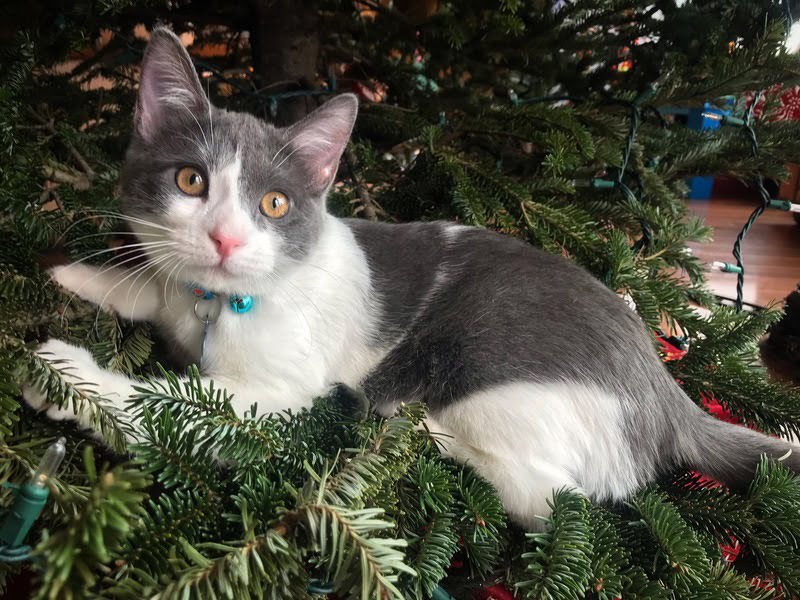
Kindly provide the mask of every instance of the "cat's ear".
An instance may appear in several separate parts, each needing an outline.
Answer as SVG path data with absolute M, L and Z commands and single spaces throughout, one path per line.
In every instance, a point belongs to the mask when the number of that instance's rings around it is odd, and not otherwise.
M 291 153 L 302 164 L 312 188 L 321 193 L 333 182 L 341 156 L 350 137 L 358 111 L 358 100 L 353 94 L 344 94 L 335 97 L 300 121 L 289 128 L 288 134 L 291 138 Z
M 175 114 L 175 111 L 188 111 L 195 115 L 208 113 L 208 101 L 204 93 L 195 69 L 188 53 L 177 36 L 167 28 L 155 28 L 152 33 L 144 54 L 141 71 L 140 84 L 134 119 L 137 132 L 147 139 L 166 122 L 169 114 Z

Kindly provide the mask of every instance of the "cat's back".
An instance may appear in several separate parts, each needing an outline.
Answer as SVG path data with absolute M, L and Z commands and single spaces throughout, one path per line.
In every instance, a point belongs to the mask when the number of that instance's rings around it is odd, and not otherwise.
M 541 380 L 586 380 L 608 387 L 630 378 L 630 373 L 662 370 L 641 320 L 617 295 L 579 266 L 560 256 L 546 253 L 518 239 L 477 228 L 442 222 L 402 224 L 387 224 L 348 220 L 348 225 L 365 254 L 376 293 L 383 308 L 381 329 L 387 340 L 402 339 L 402 346 L 397 348 L 397 361 L 412 370 L 404 374 L 410 381 L 446 379 L 449 389 L 463 388 L 463 392 L 494 382 L 526 378 Z
M 619 308 L 617 297 L 586 271 L 565 258 L 544 252 L 519 239 L 478 228 L 440 221 L 399 224 L 378 223 L 348 218 L 346 222 L 364 252 L 378 292 L 387 297 L 387 312 L 402 311 L 425 300 L 446 299 L 451 302 L 477 304 L 490 296 L 495 304 L 504 299 L 522 309 L 531 309 L 541 302 L 550 305 L 553 301 L 581 306 L 589 299 L 596 306 L 598 302 L 610 301 L 612 311 Z M 480 297 L 469 297 L 475 292 Z

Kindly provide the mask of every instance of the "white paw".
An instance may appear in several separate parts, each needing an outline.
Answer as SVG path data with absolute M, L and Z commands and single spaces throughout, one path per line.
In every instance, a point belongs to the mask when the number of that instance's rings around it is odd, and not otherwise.
M 96 385 L 100 383 L 106 374 L 95 362 L 90 353 L 86 350 L 56 339 L 51 339 L 40 346 L 36 352 L 61 372 L 63 379 L 89 394 L 95 395 L 96 391 Z M 32 408 L 38 411 L 46 411 L 47 416 L 55 420 L 74 420 L 79 418 L 73 411 L 71 406 L 60 407 L 49 400 L 44 391 L 34 386 L 28 385 L 23 390 L 23 397 Z
M 66 264 L 53 267 L 47 271 L 53 281 L 58 285 L 68 291 L 76 294 L 87 281 L 87 275 L 83 264 Z

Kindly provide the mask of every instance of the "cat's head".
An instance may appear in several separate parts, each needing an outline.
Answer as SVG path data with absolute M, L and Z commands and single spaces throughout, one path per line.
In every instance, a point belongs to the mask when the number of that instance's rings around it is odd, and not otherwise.
M 280 130 L 248 114 L 224 111 L 210 105 L 187 51 L 171 31 L 159 28 L 153 32 L 143 60 L 134 131 L 120 178 L 123 208 L 152 265 L 172 277 L 224 293 L 258 293 L 269 289 L 271 281 L 302 261 L 314 247 L 325 221 L 325 199 L 356 118 L 358 103 L 352 94 L 335 97 L 297 124 Z

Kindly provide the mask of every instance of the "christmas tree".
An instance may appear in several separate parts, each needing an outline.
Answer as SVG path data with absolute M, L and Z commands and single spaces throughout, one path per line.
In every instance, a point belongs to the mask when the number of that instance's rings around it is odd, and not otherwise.
M 770 119 L 770 99 L 759 119 L 753 117 L 754 94 L 800 81 L 800 61 L 784 47 L 792 10 L 789 2 L 726 0 L 681 3 L 674 0 L 333 1 L 171 2 L 100 0 L 15 6 L 1 28 L 0 113 L 0 481 L 19 484 L 29 479 L 54 439 L 65 437 L 66 460 L 48 480 L 49 500 L 26 540 L 33 550 L 16 557 L 0 547 L 0 573 L 5 584 L 33 572 L 36 598 L 302 598 L 334 594 L 340 598 L 470 598 L 481 585 L 499 584 L 528 598 L 787 598 L 800 594 L 800 481 L 778 463 L 763 461 L 749 490 L 733 493 L 694 473 L 676 472 L 639 492 L 622 506 L 600 506 L 569 490 L 555 492 L 543 534 L 526 534 L 507 520 L 491 487 L 467 468 L 441 459 L 434 440 L 420 427 L 424 406 L 404 405 L 388 420 L 371 415 L 357 392 L 339 389 L 307 411 L 263 417 L 235 414 L 225 390 L 203 387 L 195 367 L 184 384 L 152 329 L 102 312 L 52 285 L 45 270 L 54 251 L 70 260 L 103 264 L 136 260 L 114 191 L 131 124 L 139 66 L 148 29 L 163 21 L 182 34 L 214 104 L 287 124 L 339 91 L 354 91 L 362 98 L 360 116 L 328 202 L 337 215 L 394 221 L 448 219 L 513 235 L 578 262 L 629 301 L 652 329 L 679 330 L 690 350 L 668 366 L 692 399 L 769 434 L 800 436 L 800 393 L 769 381 L 755 358 L 756 341 L 780 313 L 717 307 L 704 282 L 704 266 L 685 249 L 712 232 L 686 214 L 686 177 L 722 174 L 749 182 L 762 197 L 761 211 L 771 206 L 764 181 L 781 179 L 786 161 L 800 162 L 800 126 Z M 86 346 L 109 369 L 141 377 L 140 393 L 125 414 L 114 413 L 87 385 L 73 385 L 33 350 L 51 336 Z M 95 437 L 27 409 L 20 396 L 26 384 L 46 391 L 51 402 L 90 410 Z M 724 123 L 717 131 L 695 131 L 668 119 L 669 109 L 699 109 L 705 106 Z M 143 432 L 137 444 L 127 444 L 125 433 L 135 420 Z M 0 492 L 4 515 L 16 498 L 12 489 Z M 744 277 L 747 259 L 737 252 L 735 269 Z

